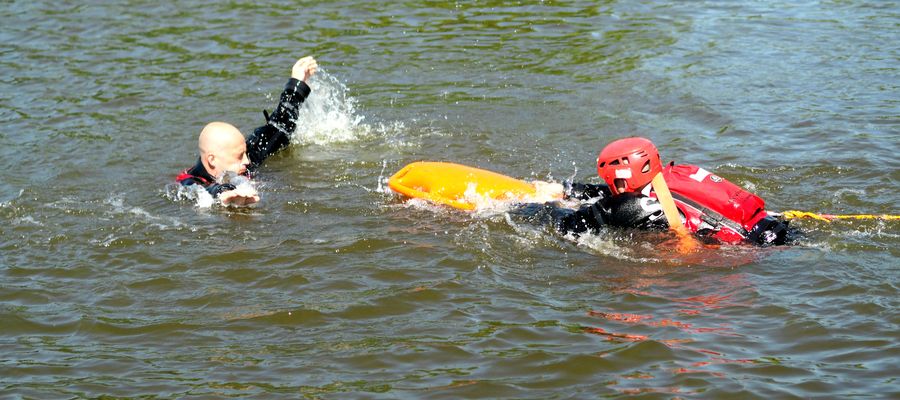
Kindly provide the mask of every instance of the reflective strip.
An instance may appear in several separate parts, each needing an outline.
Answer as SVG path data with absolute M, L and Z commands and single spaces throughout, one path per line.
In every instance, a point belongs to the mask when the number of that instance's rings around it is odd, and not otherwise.
M 710 172 L 702 168 L 698 168 L 697 172 L 691 175 L 688 176 L 698 182 L 702 182 L 706 177 L 710 175 Z
M 632 173 L 630 169 L 618 169 L 615 171 L 615 175 L 617 179 L 628 179 L 632 178 Z

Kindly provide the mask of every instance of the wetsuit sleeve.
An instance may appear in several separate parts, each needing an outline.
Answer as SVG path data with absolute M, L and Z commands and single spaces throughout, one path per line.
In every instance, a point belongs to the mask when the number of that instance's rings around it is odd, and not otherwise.
M 748 233 L 748 240 L 753 243 L 763 246 L 776 245 L 782 245 L 793 241 L 796 235 L 796 231 L 788 226 L 788 221 L 783 221 L 771 216 L 767 216 L 759 221 Z
M 661 206 L 657 200 L 637 193 L 624 193 L 606 198 L 595 204 L 601 211 L 609 225 L 618 227 L 657 230 L 663 230 L 668 229 L 668 224 Z
M 571 234 L 578 236 L 584 233 L 597 234 L 605 225 L 624 228 L 633 228 L 649 230 L 664 230 L 668 228 L 668 224 L 663 213 L 662 208 L 656 200 L 637 193 L 624 193 L 618 195 L 606 197 L 592 204 L 586 204 L 575 210 L 559 207 L 555 203 L 535 204 L 525 204 L 511 211 L 512 215 L 522 217 L 529 222 L 542 225 L 551 225 L 562 234 Z
M 184 186 L 198 185 L 202 186 L 206 189 L 208 193 L 214 197 L 217 197 L 221 193 L 226 191 L 233 190 L 237 187 L 231 184 L 216 184 L 216 183 L 204 186 L 203 183 L 192 177 L 188 177 L 183 179 L 179 180 L 179 183 Z
M 618 195 L 605 197 L 592 204 L 585 205 L 575 211 L 570 210 L 557 212 L 556 224 L 558 229 L 563 233 L 571 233 L 577 235 L 586 232 L 596 234 L 604 225 L 623 228 L 634 228 L 646 230 L 664 230 L 669 228 L 660 204 L 654 199 L 635 193 L 624 193 Z
M 606 198 L 612 195 L 607 185 L 603 184 L 598 184 L 574 183 L 566 180 L 563 184 L 565 191 L 565 197 L 570 199 L 587 200 L 597 198 Z
M 311 89 L 305 82 L 292 78 L 287 83 L 280 97 L 280 101 L 273 112 L 269 115 L 264 111 L 266 119 L 266 125 L 257 128 L 247 140 L 247 155 L 253 167 L 259 166 L 265 159 L 279 150 L 289 145 L 291 136 L 296 128 L 296 120 L 298 116 L 300 106 L 310 94 Z
M 572 234 L 576 236 L 586 232 L 594 234 L 598 233 L 601 227 L 606 225 L 606 220 L 600 207 L 596 204 L 585 205 L 578 209 L 564 215 L 558 220 L 557 225 L 558 230 L 564 234 Z
M 510 211 L 510 214 L 522 218 L 531 223 L 544 226 L 549 225 L 558 231 L 563 234 L 572 234 L 576 236 L 586 232 L 592 233 L 596 234 L 604 223 L 602 216 L 596 213 L 592 205 L 585 205 L 580 210 L 575 210 L 559 207 L 553 203 L 536 204 L 526 204 Z
M 235 185 L 229 184 L 212 184 L 204 188 L 214 197 L 216 197 L 223 192 L 236 189 Z

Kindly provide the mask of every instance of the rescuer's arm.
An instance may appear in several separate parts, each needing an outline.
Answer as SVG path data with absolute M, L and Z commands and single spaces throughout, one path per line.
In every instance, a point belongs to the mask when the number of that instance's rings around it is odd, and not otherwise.
M 618 227 L 657 230 L 664 230 L 669 228 L 661 206 L 656 199 L 644 196 L 635 192 L 628 192 L 605 198 L 595 204 L 609 225 Z
M 598 198 L 604 198 L 609 197 L 611 193 L 607 185 L 603 184 L 590 184 L 565 181 L 563 184 L 565 192 L 565 197 L 570 199 L 587 200 Z
M 305 57 L 298 60 L 292 68 L 292 75 L 281 94 L 279 103 L 271 114 L 264 113 L 266 120 L 266 125 L 256 128 L 247 140 L 247 153 L 253 167 L 259 166 L 268 156 L 289 145 L 291 136 L 296 128 L 296 121 L 300 106 L 310 94 L 311 89 L 306 82 L 317 70 L 317 62 L 311 57 Z
M 510 211 L 511 215 L 524 220 L 535 225 L 549 225 L 558 231 L 563 234 L 571 234 L 575 236 L 585 233 L 592 233 L 596 234 L 604 223 L 603 218 L 592 209 L 593 205 L 586 205 L 577 210 L 560 207 L 554 203 L 532 203 L 525 204 Z

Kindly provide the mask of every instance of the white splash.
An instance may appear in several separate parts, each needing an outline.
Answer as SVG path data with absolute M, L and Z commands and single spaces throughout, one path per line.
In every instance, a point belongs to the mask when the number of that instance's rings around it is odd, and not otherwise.
M 616 241 L 616 236 L 601 233 L 599 234 L 583 234 L 577 237 L 577 238 L 570 234 L 565 237 L 573 241 L 579 246 L 587 248 L 597 253 L 607 256 L 622 260 L 647 264 L 652 264 L 659 263 L 660 260 L 636 255 L 633 249 L 628 246 L 624 246 Z
M 166 197 L 174 201 L 187 201 L 194 202 L 198 208 L 210 208 L 217 202 L 215 198 L 200 185 L 192 185 L 186 186 L 179 184 L 170 184 L 166 186 Z
M 389 177 L 384 176 L 387 166 L 387 161 L 382 159 L 382 169 L 377 179 L 377 187 L 373 190 L 377 193 L 388 194 L 392 193 L 388 184 Z
M 168 184 L 165 190 L 165 196 L 171 200 L 176 201 L 185 201 L 194 202 L 198 208 L 208 209 L 216 205 L 222 206 L 221 201 L 217 198 L 212 196 L 202 185 L 197 184 L 185 186 L 180 184 Z M 235 186 L 235 191 L 249 196 L 253 194 L 258 194 L 257 186 L 257 182 L 245 176 L 229 172 L 217 178 L 216 183 L 220 184 L 227 183 Z M 253 207 L 257 204 L 251 204 L 239 207 Z M 229 207 L 238 207 L 231 204 Z
M 14 222 L 22 224 L 38 226 L 45 226 L 45 224 L 41 222 L 34 219 L 33 216 L 28 215 L 28 216 L 21 217 L 14 220 Z
M 373 131 L 372 127 L 364 122 L 365 118 L 357 114 L 357 99 L 349 96 L 347 87 L 336 78 L 320 69 L 309 81 L 312 92 L 301 107 L 299 111 L 297 132 L 292 138 L 293 144 L 326 144 L 353 141 L 368 135 Z
M 479 193 L 475 183 L 469 183 L 462 196 L 459 200 L 474 205 L 474 213 L 479 217 L 486 217 L 506 212 L 517 206 L 528 203 L 542 203 L 558 201 L 567 202 L 562 199 L 564 191 L 563 185 L 555 182 L 531 181 L 537 192 L 533 195 L 522 196 L 509 193 L 502 195 L 486 195 Z M 406 199 L 407 205 L 417 208 L 436 210 L 449 208 L 449 206 L 437 204 L 424 199 Z M 387 183 L 389 178 L 384 176 L 386 161 L 381 173 L 377 179 L 375 192 L 389 195 L 394 193 Z
M 475 184 L 468 185 L 463 197 L 465 201 L 475 205 L 475 211 L 478 213 L 494 213 L 505 212 L 514 207 L 526 203 L 544 203 L 559 200 L 563 197 L 564 187 L 560 184 L 555 182 L 533 181 L 531 182 L 535 187 L 537 192 L 533 195 L 517 196 L 509 194 L 495 198 L 483 195 L 477 192 L 477 188 Z
M 2 208 L 9 207 L 12 203 L 12 202 L 21 197 L 24 192 L 24 189 L 20 189 L 18 193 L 12 198 L 6 201 L 0 201 L 0 208 Z
M 174 217 L 154 215 L 140 207 L 127 205 L 123 199 L 119 197 L 112 197 L 105 200 L 105 203 L 111 207 L 111 214 L 115 215 L 126 214 L 132 215 L 162 230 L 173 228 L 177 229 L 186 226 L 183 222 Z
M 844 202 L 844 199 L 847 195 L 859 197 L 863 197 L 865 195 L 865 191 L 860 189 L 844 188 L 837 190 L 833 193 L 832 197 L 835 204 L 840 204 Z
M 536 189 L 536 194 L 529 199 L 529 202 L 535 202 L 542 203 L 557 200 L 562 198 L 564 193 L 564 188 L 562 184 L 555 182 L 533 181 Z
M 258 195 L 257 183 L 246 176 L 237 174 L 232 172 L 227 172 L 217 179 L 217 183 L 221 184 L 225 183 L 230 184 L 235 186 L 234 191 L 240 195 L 249 197 L 254 195 Z M 244 207 L 252 207 L 256 203 L 244 206 L 243 206 Z M 218 204 L 221 204 L 221 202 L 217 200 Z

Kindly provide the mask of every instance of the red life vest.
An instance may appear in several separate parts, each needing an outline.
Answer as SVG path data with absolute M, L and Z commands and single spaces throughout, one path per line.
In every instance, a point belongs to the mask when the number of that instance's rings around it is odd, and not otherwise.
M 727 243 L 736 243 L 747 239 L 749 233 L 757 223 L 768 215 L 765 209 L 765 201 L 758 196 L 700 167 L 691 165 L 670 165 L 663 168 L 663 175 L 679 210 L 685 218 L 685 226 L 692 232 L 709 230 L 712 237 Z
M 188 168 L 181 172 L 176 178 L 176 182 L 181 183 L 188 179 L 193 179 L 199 183 L 205 186 L 211 183 L 206 179 L 202 177 L 193 175 L 188 172 L 192 169 Z

